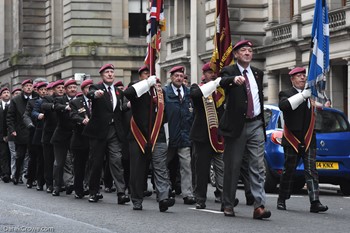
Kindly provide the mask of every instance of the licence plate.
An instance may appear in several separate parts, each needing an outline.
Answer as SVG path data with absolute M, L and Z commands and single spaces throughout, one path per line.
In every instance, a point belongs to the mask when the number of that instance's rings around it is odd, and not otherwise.
M 338 162 L 316 162 L 316 168 L 319 169 L 325 169 L 334 170 L 338 170 L 339 168 Z

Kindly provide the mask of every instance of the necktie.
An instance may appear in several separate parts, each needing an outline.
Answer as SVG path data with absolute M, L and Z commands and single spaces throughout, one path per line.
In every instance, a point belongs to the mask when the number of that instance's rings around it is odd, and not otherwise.
M 254 116 L 254 110 L 253 99 L 251 91 L 249 79 L 247 75 L 247 70 L 245 70 L 244 69 L 243 74 L 245 78 L 245 82 L 247 95 L 247 99 L 248 103 L 246 115 L 247 118 L 253 118 Z
M 91 114 L 92 107 L 92 103 L 90 99 L 88 101 L 88 105 L 89 113 Z
M 111 90 L 111 88 L 109 85 L 108 89 L 109 97 L 110 95 L 110 100 L 113 106 L 113 98 Z
M 182 102 L 183 98 L 181 94 L 181 91 L 178 87 L 177 91 L 178 93 L 178 97 L 180 101 L 180 104 Z

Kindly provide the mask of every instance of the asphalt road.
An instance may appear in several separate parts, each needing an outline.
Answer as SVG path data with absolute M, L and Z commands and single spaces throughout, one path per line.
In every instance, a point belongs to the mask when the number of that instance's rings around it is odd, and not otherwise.
M 58 198 L 44 192 L 39 192 L 34 189 L 27 189 L 24 184 L 15 186 L 11 183 L 7 184 L 0 182 L 0 232 L 76 232 L 80 233 L 113 232 L 124 233 L 133 232 L 137 233 L 160 232 L 176 233 L 181 232 L 216 232 L 220 233 L 233 232 L 259 232 L 263 233 L 280 232 L 306 232 L 310 233 L 315 232 L 319 233 L 328 232 L 348 232 L 350 216 L 350 198 L 341 196 L 337 191 L 324 187 L 321 193 L 321 202 L 329 206 L 328 212 L 320 214 L 309 213 L 309 202 L 306 191 L 293 195 L 291 199 L 287 201 L 287 211 L 281 211 L 276 209 L 277 194 L 268 194 L 266 207 L 272 211 L 272 217 L 267 220 L 256 220 L 252 219 L 253 207 L 245 205 L 244 193 L 242 189 L 238 191 L 237 195 L 241 203 L 235 208 L 236 218 L 226 217 L 220 211 L 220 204 L 214 203 L 213 188 L 209 185 L 207 210 L 197 210 L 192 206 L 184 205 L 181 196 L 176 196 L 176 205 L 164 213 L 159 212 L 158 206 L 154 193 L 150 198 L 145 198 L 142 211 L 132 211 L 132 204 L 120 205 L 116 204 L 117 199 L 115 193 L 103 193 L 104 199 L 97 203 L 89 203 L 86 198 L 78 200 L 72 195 L 61 194 Z

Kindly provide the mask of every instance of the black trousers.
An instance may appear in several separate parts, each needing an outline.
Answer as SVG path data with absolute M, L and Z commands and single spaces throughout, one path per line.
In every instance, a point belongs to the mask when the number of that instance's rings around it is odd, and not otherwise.
M 86 166 L 89 156 L 89 148 L 85 148 L 83 149 L 72 149 L 72 151 L 74 158 L 73 167 L 74 165 L 74 189 L 76 194 L 81 195 L 83 194 L 84 190 L 84 182 Z
M 8 143 L 1 140 L 0 143 L 0 169 L 1 173 L 0 175 L 2 176 L 6 175 L 10 177 L 11 174 L 10 169 L 11 171 L 10 164 L 11 157 L 8 145 Z
M 122 148 L 122 144 L 119 140 L 117 136 L 116 131 L 113 125 L 109 125 L 108 134 L 105 139 L 100 139 L 90 138 L 89 142 L 90 146 L 90 155 L 91 169 L 89 183 L 89 189 L 90 195 L 94 195 L 99 192 L 101 175 L 103 167 L 105 155 L 108 153 L 109 162 L 109 166 L 118 194 L 122 194 L 126 192 L 125 191 L 124 170 L 122 164 L 122 154 L 121 152 Z
M 53 172 L 54 158 L 54 154 L 53 145 L 49 143 L 43 143 L 43 149 L 44 167 L 44 176 L 45 182 L 47 187 L 52 186 L 53 186 Z
M 21 174 L 22 169 L 21 169 L 24 162 L 25 156 L 27 152 L 28 146 L 28 144 L 19 144 L 15 143 L 16 155 L 16 167 L 15 178 L 18 180 Z
M 62 143 L 56 144 L 53 145 L 54 151 L 54 158 L 55 156 L 53 172 L 54 185 L 54 189 L 57 191 L 61 190 L 60 189 L 64 184 L 63 180 L 63 176 L 64 168 L 67 156 L 67 152 L 68 154 L 70 144 L 68 140 L 66 143 Z
M 41 145 L 32 145 L 31 147 L 30 158 L 28 166 L 27 174 L 28 182 L 33 182 L 31 181 L 37 180 L 39 186 L 40 185 L 41 186 L 45 184 L 44 175 L 44 166 L 43 149 Z

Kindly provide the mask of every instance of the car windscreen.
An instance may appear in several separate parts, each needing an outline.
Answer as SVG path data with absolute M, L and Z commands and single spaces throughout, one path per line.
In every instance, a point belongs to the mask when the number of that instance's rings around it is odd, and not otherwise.
M 349 124 L 346 118 L 341 114 L 340 113 L 331 111 L 319 110 L 320 111 L 316 111 L 316 115 L 315 130 L 318 132 L 322 133 L 343 132 L 350 131 Z

